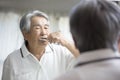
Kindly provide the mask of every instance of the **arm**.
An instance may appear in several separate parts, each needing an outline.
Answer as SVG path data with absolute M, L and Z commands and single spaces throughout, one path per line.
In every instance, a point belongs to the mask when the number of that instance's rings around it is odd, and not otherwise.
M 81 54 L 80 53 L 73 43 L 67 42 L 66 42 L 64 46 L 72 53 L 73 53 L 74 56 L 77 57 Z
M 53 32 L 55 33 L 51 33 L 48 38 L 49 42 L 52 43 L 56 43 L 61 44 L 61 45 L 66 47 L 75 57 L 78 57 L 80 54 L 78 50 L 73 43 L 72 43 L 66 39 L 65 38 L 60 32 Z

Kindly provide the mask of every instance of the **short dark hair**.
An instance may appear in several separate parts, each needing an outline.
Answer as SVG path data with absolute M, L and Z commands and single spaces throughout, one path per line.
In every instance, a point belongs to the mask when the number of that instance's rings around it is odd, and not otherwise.
M 120 23 L 120 9 L 118 5 L 112 2 L 103 0 L 80 0 L 80 3 L 73 8 L 70 15 L 70 27 L 73 38 L 74 38 L 76 47 L 82 52 L 93 50 L 100 49 L 109 48 L 115 51 L 117 48 L 118 42 L 117 42 L 119 37 Z

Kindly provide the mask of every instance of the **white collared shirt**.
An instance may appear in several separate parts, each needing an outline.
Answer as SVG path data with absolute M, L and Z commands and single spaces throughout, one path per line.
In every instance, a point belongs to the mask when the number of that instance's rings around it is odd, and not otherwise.
M 25 46 L 25 45 L 22 46 L 21 51 L 19 50 L 15 51 L 7 57 L 7 58 L 4 63 L 3 71 L 2 80 L 51 80 L 65 72 L 67 70 L 71 69 L 73 65 L 74 59 L 73 55 L 64 47 L 59 45 L 51 44 L 46 47 L 45 52 L 41 58 L 41 60 L 39 61 L 29 52 Z

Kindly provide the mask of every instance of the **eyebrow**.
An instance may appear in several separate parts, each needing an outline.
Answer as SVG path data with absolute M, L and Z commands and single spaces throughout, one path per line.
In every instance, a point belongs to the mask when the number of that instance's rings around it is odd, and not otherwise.
M 39 24 L 33 24 L 32 26 L 34 27 L 35 26 L 42 26 Z M 45 24 L 45 27 L 47 25 L 49 28 L 50 24 L 49 24 Z

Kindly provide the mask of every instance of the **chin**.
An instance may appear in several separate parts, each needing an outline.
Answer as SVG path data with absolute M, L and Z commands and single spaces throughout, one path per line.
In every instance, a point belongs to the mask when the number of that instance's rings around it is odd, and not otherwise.
M 45 45 L 46 45 L 49 43 L 47 42 L 42 43 Z
M 41 40 L 40 45 L 47 45 L 49 43 L 46 41 L 42 41 Z

